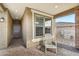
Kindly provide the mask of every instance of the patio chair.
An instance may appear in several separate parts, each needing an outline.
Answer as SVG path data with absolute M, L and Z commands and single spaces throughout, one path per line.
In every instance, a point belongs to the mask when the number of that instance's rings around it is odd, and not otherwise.
M 43 43 L 45 47 L 45 54 L 47 51 L 47 49 L 52 49 L 54 53 L 55 52 L 56 54 L 57 50 L 57 44 L 54 40 L 54 37 L 52 35 L 48 34 L 46 34 L 44 38 L 43 36 Z

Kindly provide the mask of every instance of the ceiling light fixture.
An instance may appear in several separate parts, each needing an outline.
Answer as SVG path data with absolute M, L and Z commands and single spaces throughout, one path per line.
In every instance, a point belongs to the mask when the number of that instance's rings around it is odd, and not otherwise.
M 17 19 L 18 19 L 18 16 L 14 17 Z
M 55 8 L 58 8 L 58 5 L 56 5 Z
M 16 12 L 17 14 L 17 9 Z

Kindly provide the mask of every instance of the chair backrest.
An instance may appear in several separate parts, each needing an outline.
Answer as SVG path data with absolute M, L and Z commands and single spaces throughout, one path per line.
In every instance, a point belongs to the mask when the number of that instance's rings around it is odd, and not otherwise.
M 52 44 L 53 38 L 54 37 L 50 34 L 46 34 L 44 38 L 45 44 Z

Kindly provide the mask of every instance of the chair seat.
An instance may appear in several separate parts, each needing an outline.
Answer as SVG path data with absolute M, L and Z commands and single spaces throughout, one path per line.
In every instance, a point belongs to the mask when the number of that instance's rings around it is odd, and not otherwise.
M 46 48 L 58 48 L 54 45 L 45 45 Z

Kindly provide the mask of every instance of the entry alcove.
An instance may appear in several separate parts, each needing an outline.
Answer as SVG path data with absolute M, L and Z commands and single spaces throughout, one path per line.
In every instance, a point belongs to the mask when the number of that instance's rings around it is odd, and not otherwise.
M 54 38 L 53 41 L 55 41 L 56 44 L 58 43 L 56 41 L 57 41 L 55 36 L 56 36 L 56 26 L 55 26 L 55 20 L 53 19 L 53 16 L 49 14 L 42 12 L 38 10 L 37 10 L 27 7 L 25 9 L 24 15 L 22 20 L 22 32 L 23 32 L 23 39 L 25 43 L 27 48 L 30 48 L 30 47 L 35 47 L 39 45 L 39 42 L 42 40 L 45 35 L 47 33 L 47 34 L 51 34 L 52 35 L 52 38 L 54 36 Z M 48 20 L 50 20 L 49 22 Z M 45 19 L 47 19 L 45 20 Z M 45 23 L 47 23 L 45 24 Z M 48 23 L 49 23 L 49 24 Z M 47 24 L 48 24 L 48 25 Z M 57 45 L 56 46 L 57 46 Z

